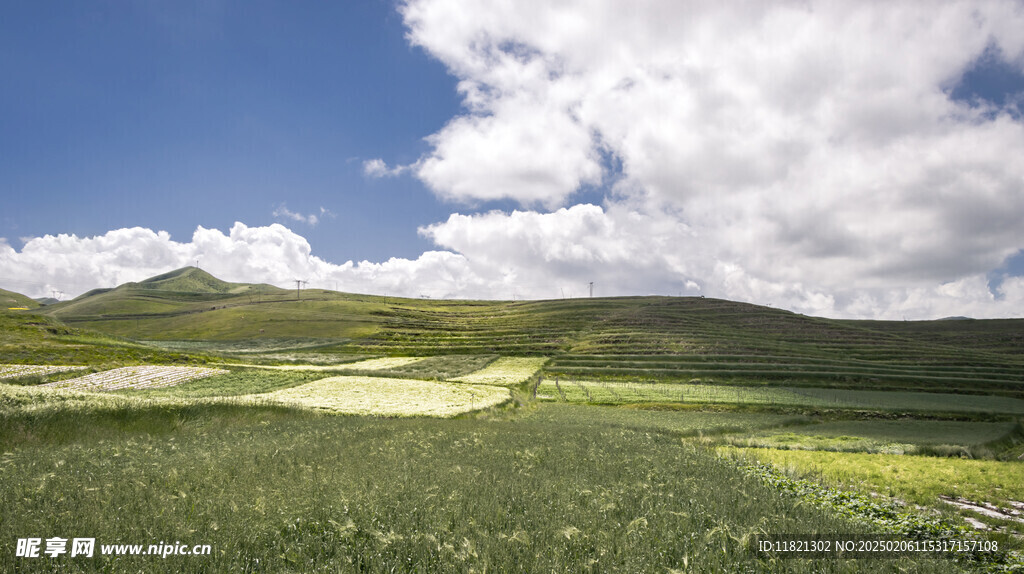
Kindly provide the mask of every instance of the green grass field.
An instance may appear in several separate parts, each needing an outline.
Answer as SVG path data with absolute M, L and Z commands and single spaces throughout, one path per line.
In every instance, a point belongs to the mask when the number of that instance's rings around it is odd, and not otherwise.
M 544 420 L 381 420 L 213 405 L 104 420 L 110 425 L 125 424 L 124 434 L 88 433 L 63 443 L 37 443 L 6 452 L 0 459 L 1 532 L 5 539 L 28 535 L 96 537 L 98 543 L 150 544 L 168 540 L 212 546 L 210 557 L 98 557 L 90 561 L 63 559 L 67 571 L 365 571 L 589 571 L 654 572 L 683 569 L 698 572 L 734 571 L 738 567 L 781 572 L 856 572 L 856 565 L 830 560 L 782 562 L 756 558 L 745 546 L 753 535 L 766 531 L 846 532 L 859 527 L 771 490 L 710 453 L 672 437 L 590 422 L 585 432 L 567 432 L 557 417 Z M 0 558 L 0 570 L 49 571 L 57 561 L 16 559 L 6 544 Z M 959 571 L 955 563 L 903 560 L 895 563 L 908 572 Z M 78 427 L 100 424 L 88 413 L 76 415 Z
M 1022 568 L 1020 556 L 980 556 L 975 562 L 905 557 L 894 561 L 782 560 L 755 555 L 748 544 L 765 534 L 911 532 L 936 537 L 935 529 L 913 529 L 939 516 L 964 536 L 988 538 L 1018 552 L 1009 521 L 989 520 L 997 530 L 973 534 L 959 512 L 937 498 L 949 494 L 1005 506 L 1022 499 L 1024 439 L 1024 320 L 886 323 L 827 320 L 752 305 L 704 298 L 642 297 L 515 302 L 413 300 L 302 290 L 222 282 L 196 269 L 186 269 L 29 311 L 0 309 L 0 364 L 79 365 L 93 372 L 138 365 L 188 365 L 228 368 L 231 372 L 164 388 L 94 392 L 58 391 L 39 385 L 73 375 L 40 372 L 0 387 L 0 571 L 333 572 L 866 572 L 1011 571 Z M 17 538 L 95 536 L 98 544 L 210 544 L 210 556 L 27 559 L 14 556 Z M 876 520 L 892 502 L 887 495 L 905 500 L 899 524 Z M 831 451 L 869 451 L 893 445 L 914 456 Z M 772 471 L 751 472 L 747 456 L 776 465 Z

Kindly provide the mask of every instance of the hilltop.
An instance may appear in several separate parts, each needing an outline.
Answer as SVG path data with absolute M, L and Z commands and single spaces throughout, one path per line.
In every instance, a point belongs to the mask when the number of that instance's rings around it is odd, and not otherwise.
M 128 283 L 118 288 L 127 289 L 133 289 L 154 290 L 183 293 L 234 293 L 245 292 L 254 286 L 247 284 L 225 282 L 198 268 L 189 266 L 134 283 Z

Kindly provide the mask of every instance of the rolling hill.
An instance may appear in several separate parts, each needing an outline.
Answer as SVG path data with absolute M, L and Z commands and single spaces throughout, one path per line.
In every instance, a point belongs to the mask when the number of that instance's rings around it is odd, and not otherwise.
M 14 292 L 0 289 L 0 309 L 21 308 L 35 309 L 39 307 L 40 303 L 24 295 Z
M 445 301 L 357 295 L 314 289 L 297 292 L 264 285 L 227 283 L 190 266 L 140 282 L 95 292 L 37 311 L 67 324 L 129 339 L 160 342 L 172 348 L 175 341 L 262 342 L 281 348 L 345 354 L 427 355 L 450 354 L 544 355 L 554 357 L 545 371 L 554 376 L 650 381 L 701 381 L 731 384 L 776 384 L 903 389 L 934 389 L 1024 395 L 1024 323 L 1023 319 L 907 322 L 845 321 L 811 317 L 773 308 L 710 298 L 680 297 L 627 297 L 533 301 Z

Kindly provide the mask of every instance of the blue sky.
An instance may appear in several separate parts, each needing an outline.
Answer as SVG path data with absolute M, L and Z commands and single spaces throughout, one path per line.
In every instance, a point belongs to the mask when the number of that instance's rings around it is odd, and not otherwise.
M 808 314 L 864 318 L 1024 316 L 1024 34 L 1024 2 L 1012 0 L 936 5 L 897 1 L 877 4 L 773 1 L 740 10 L 720 3 L 545 1 L 369 0 L 357 2 L 13 2 L 0 13 L 0 214 L 0 286 L 37 296 L 59 290 L 70 296 L 196 262 L 226 280 L 278 283 L 305 277 L 318 287 L 413 296 L 491 298 L 584 296 L 592 280 L 598 295 L 703 295 L 768 304 Z
M 202 2 L 18 2 L 6 6 L 0 19 L 0 65 L 8 89 L 0 90 L 0 188 L 8 206 L 0 224 L 0 235 L 11 239 L 63 233 L 91 236 L 122 227 L 140 226 L 169 231 L 174 238 L 189 238 L 197 225 L 225 229 L 238 220 L 257 226 L 285 220 L 315 244 L 317 253 L 331 260 L 416 257 L 430 245 L 415 229 L 447 216 L 449 210 L 412 179 L 369 180 L 363 176 L 362 160 L 380 156 L 411 162 L 427 149 L 422 138 L 437 130 L 460 109 L 453 79 L 439 62 L 405 41 L 402 21 L 391 2 Z M 321 206 L 333 213 L 314 227 L 272 214 L 282 205 L 295 214 L 319 214 Z

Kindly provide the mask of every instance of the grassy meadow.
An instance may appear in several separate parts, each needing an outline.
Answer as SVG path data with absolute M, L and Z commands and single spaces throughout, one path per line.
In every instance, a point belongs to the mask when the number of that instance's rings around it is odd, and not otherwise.
M 0 571 L 483 572 L 875 572 L 1020 571 L 1023 529 L 1010 513 L 1024 498 L 1024 321 L 861 322 L 821 319 L 741 303 L 701 298 L 639 297 L 516 302 L 416 300 L 354 295 L 316 289 L 296 291 L 222 281 L 188 268 L 37 309 L 0 312 Z M 936 559 L 784 559 L 756 553 L 751 545 L 759 536 L 809 534 L 884 534 L 920 539 L 955 538 L 997 541 L 1005 553 Z M 95 537 L 98 544 L 210 544 L 210 556 L 19 557 L 14 542 L 27 537 Z M 203 378 L 173 380 L 166 386 L 119 379 L 117 391 L 75 386 L 76 376 L 100 380 L 172 367 L 223 369 Z M 944 497 L 1004 508 L 1008 514 L 998 519 L 952 505 Z

